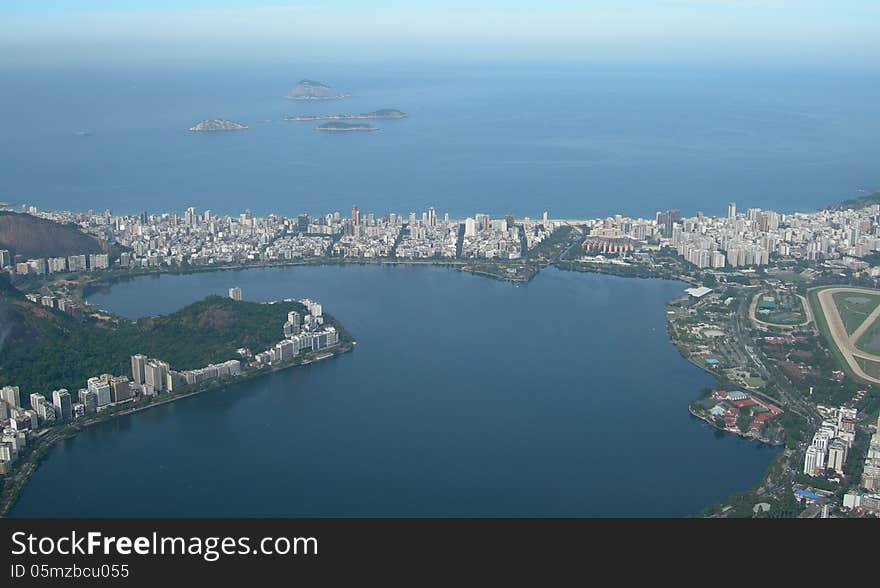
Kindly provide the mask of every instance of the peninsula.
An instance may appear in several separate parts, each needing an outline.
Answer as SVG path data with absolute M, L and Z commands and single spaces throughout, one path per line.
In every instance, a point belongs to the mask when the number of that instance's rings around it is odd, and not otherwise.
M 242 130 L 249 128 L 246 125 L 225 119 L 206 119 L 187 129 L 192 132 L 216 132 Z
M 303 122 L 349 120 L 374 120 L 397 119 L 408 118 L 407 114 L 399 110 L 393 109 L 381 109 L 372 112 L 356 114 L 337 114 L 315 115 L 287 116 L 283 119 L 288 122 Z
M 379 127 L 370 124 L 364 123 L 327 122 L 319 125 L 314 128 L 318 131 L 335 132 L 365 132 L 378 131 Z
M 0 360 L 0 372 L 6 385 L 0 389 L 0 403 L 8 421 L 0 448 L 9 459 L 0 459 L 0 515 L 5 515 L 51 445 L 94 424 L 275 371 L 322 360 L 351 350 L 354 342 L 343 326 L 314 301 L 289 299 L 264 304 L 240 301 L 240 289 L 232 288 L 229 297 L 211 296 L 169 315 L 133 321 L 103 312 L 76 317 L 31 301 L 4 279 L 0 282 L 0 302 L 5 310 L 7 347 Z
M 351 94 L 338 92 L 329 86 L 317 81 L 307 79 L 303 79 L 294 86 L 287 94 L 287 99 L 298 100 L 329 100 L 345 98 L 351 96 Z

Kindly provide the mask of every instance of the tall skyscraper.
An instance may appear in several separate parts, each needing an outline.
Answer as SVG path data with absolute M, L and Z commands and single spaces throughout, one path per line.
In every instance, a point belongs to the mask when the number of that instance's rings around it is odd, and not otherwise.
M 7 386 L 0 389 L 0 399 L 4 402 L 11 408 L 21 408 L 20 391 L 18 386 Z
M 736 203 L 732 201 L 728 203 L 728 211 L 727 213 L 728 219 L 735 219 L 736 215 Z
M 427 225 L 433 227 L 437 224 L 436 212 L 434 207 L 429 207 L 427 215 Z
M 12 256 L 9 250 L 2 249 L 0 252 L 0 267 L 6 267 L 12 265 Z
M 351 209 L 351 222 L 353 225 L 357 225 L 360 223 L 360 219 L 359 210 L 357 205 L 353 205 Z
M 465 226 L 464 237 L 471 237 L 475 236 L 477 232 L 476 227 L 476 222 L 474 218 L 468 217 L 465 221 Z
M 132 373 L 132 380 L 137 384 L 142 386 L 145 382 L 145 368 L 147 357 L 141 354 L 138 354 L 131 357 Z
M 72 404 L 70 395 L 66 389 L 61 389 L 53 391 L 53 404 L 55 411 L 56 420 L 70 420 L 72 417 Z
M 155 359 L 150 359 L 145 366 L 145 385 L 157 393 L 167 390 L 167 377 L 169 370 L 169 364 Z

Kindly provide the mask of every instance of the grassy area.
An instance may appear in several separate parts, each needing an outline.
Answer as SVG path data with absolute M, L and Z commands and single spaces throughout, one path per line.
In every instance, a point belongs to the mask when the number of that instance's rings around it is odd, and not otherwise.
M 756 316 L 761 322 L 782 326 L 800 325 L 806 321 L 806 311 L 800 298 L 792 293 L 781 291 L 759 293 L 756 302 Z
M 815 288 L 808 291 L 807 298 L 813 312 L 815 323 L 828 348 L 831 352 L 837 366 L 845 372 L 847 376 L 857 381 L 863 381 L 850 368 L 840 352 L 830 333 L 827 321 L 818 298 L 818 293 L 825 288 Z
M 834 303 L 838 310 L 845 326 L 847 333 L 851 335 L 880 303 L 880 294 L 876 295 L 870 295 L 859 293 L 838 292 L 832 296 Z
M 750 376 L 745 378 L 745 384 L 749 387 L 755 389 L 759 389 L 764 386 L 764 381 L 760 378 Z
M 880 321 L 874 321 L 867 329 L 855 344 L 857 348 L 868 353 L 880 355 Z
M 868 375 L 876 378 L 880 378 L 880 362 L 876 362 L 862 358 L 856 357 L 856 361 L 865 372 Z

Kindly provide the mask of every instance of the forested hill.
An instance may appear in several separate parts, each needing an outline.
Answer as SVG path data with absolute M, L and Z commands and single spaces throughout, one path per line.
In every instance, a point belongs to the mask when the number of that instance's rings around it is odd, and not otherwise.
M 26 258 L 43 258 L 98 253 L 112 253 L 108 244 L 93 236 L 82 232 L 78 227 L 61 224 L 27 214 L 0 211 L 0 249 L 7 249 Z
M 244 346 L 255 352 L 263 351 L 283 338 L 283 326 L 289 311 L 307 312 L 301 304 L 294 302 L 267 304 L 234 301 L 226 297 L 212 296 L 165 316 L 141 319 L 135 322 L 117 318 L 105 321 L 91 319 L 79 320 L 19 298 L 0 293 L 0 324 L 4 325 L 0 337 L 0 385 L 18 385 L 24 398 L 34 392 L 48 394 L 62 387 L 74 392 L 85 385 L 87 378 L 105 373 L 130 375 L 130 356 L 139 353 L 167 361 L 176 370 L 199 368 L 208 364 L 238 358 L 236 350 Z M 348 341 L 348 333 L 331 317 L 325 314 L 325 320 L 339 329 L 341 341 Z
M 876 191 L 871 194 L 843 201 L 836 208 L 840 210 L 854 209 L 855 210 L 862 209 L 871 205 L 880 203 L 880 191 Z

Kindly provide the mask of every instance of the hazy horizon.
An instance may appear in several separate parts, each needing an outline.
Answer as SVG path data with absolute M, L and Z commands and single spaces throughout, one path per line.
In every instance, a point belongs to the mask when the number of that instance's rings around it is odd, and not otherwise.
M 154 63 L 273 60 L 360 61 L 395 60 L 528 61 L 581 61 L 619 63 L 693 63 L 820 66 L 874 66 L 880 45 L 873 25 L 880 20 L 880 4 L 866 0 L 844 0 L 831 6 L 821 0 L 634 0 L 612 4 L 598 1 L 502 2 L 496 0 L 425 2 L 413 7 L 399 0 L 366 3 L 346 0 L 291 2 L 262 2 L 189 0 L 169 1 L 121 0 L 111 3 L 98 0 L 8 0 L 0 10 L 0 65 Z

